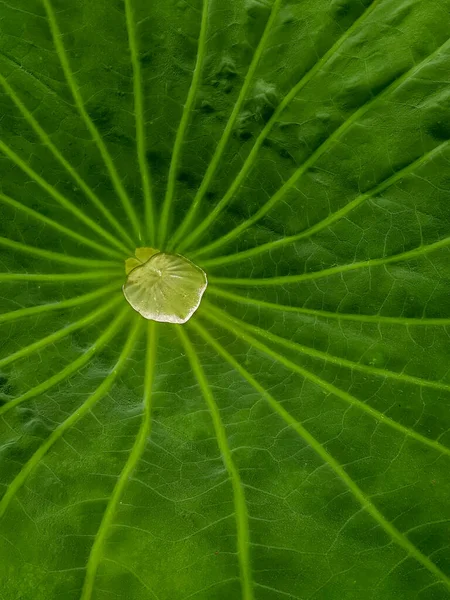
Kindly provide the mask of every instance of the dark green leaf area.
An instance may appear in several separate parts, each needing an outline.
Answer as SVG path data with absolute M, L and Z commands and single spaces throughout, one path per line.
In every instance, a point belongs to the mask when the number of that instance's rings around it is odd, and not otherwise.
M 0 4 L 0 522 L 0 600 L 450 600 L 450 367 L 450 1 L 446 0 L 227 0 L 151 2 L 144 0 L 17 0 Z M 145 268 L 145 256 L 169 256 L 168 281 L 176 278 L 170 260 L 203 270 L 206 292 L 182 325 L 151 320 L 160 308 L 186 305 L 186 286 L 160 286 L 159 306 L 148 295 L 129 305 L 122 290 L 132 267 Z

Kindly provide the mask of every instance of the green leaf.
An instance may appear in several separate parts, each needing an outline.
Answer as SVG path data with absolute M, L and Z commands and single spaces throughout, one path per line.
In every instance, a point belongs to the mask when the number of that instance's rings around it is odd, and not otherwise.
M 1 4 L 0 69 L 0 248 L 0 600 L 400 600 L 450 600 L 450 88 L 450 0 L 190 0 L 153 1 L 17 0 Z M 148 317 L 160 309 L 190 309 L 185 325 L 143 319 L 126 301 L 127 279 L 154 267 L 156 259 L 175 256 L 192 270 L 161 291 L 158 306 L 153 291 L 141 299 Z

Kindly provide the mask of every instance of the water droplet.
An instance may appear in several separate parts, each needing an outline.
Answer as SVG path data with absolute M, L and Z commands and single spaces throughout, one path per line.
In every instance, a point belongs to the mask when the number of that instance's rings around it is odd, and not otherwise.
M 207 277 L 203 270 L 181 255 L 158 252 L 151 249 L 153 253 L 146 262 L 141 262 L 137 259 L 127 259 L 126 264 L 128 278 L 123 287 L 124 296 L 132 307 L 146 319 L 171 323 L 184 323 L 190 319 L 199 306 L 204 292 L 207 286 Z M 145 252 L 139 252 L 140 257 L 145 256 Z

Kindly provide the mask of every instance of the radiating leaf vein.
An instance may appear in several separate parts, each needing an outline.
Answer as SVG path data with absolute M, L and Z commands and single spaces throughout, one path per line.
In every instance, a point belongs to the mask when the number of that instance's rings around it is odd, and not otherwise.
M 320 59 L 315 62 L 314 64 L 291 89 L 282 100 L 259 135 L 243 165 L 227 191 L 218 204 L 214 207 L 194 230 L 187 236 L 183 247 L 191 246 L 213 223 L 229 203 L 255 162 L 260 149 L 273 127 L 278 121 L 281 115 L 291 102 L 298 94 L 311 80 L 330 60 L 336 56 L 338 51 L 341 47 L 370 15 L 379 3 L 379 0 L 373 0 L 372 2 L 343 34 Z
M 117 220 L 93 191 L 82 178 L 77 171 L 52 142 L 50 138 L 18 96 L 9 82 L 0 73 L 0 83 L 25 118 L 40 138 L 44 145 L 46 145 L 58 161 L 72 177 L 77 184 L 84 192 L 93 203 L 102 213 L 116 230 L 120 234 L 127 244 L 134 244 L 124 229 Z M 121 245 L 122 250 L 129 253 L 129 247 Z
M 141 69 L 139 58 L 136 27 L 132 0 L 125 0 L 125 14 L 131 60 L 133 72 L 134 108 L 135 114 L 137 154 L 144 196 L 145 210 L 145 221 L 147 230 L 143 237 L 137 216 L 133 208 L 133 215 L 132 220 L 140 240 L 153 245 L 155 238 L 155 218 L 152 194 L 150 173 L 146 157 L 146 140 Z
M 201 336 L 247 380 L 249 384 L 261 394 L 276 413 L 299 434 L 299 435 L 339 477 L 365 511 L 369 513 L 388 535 L 393 540 L 411 556 L 429 571 L 450 590 L 450 578 L 434 563 L 415 546 L 404 534 L 388 521 L 348 474 L 342 466 L 325 448 L 319 441 L 308 432 L 302 424 L 298 421 L 264 388 L 253 378 L 247 370 L 243 367 L 201 326 L 197 322 L 192 324 Z
M 199 83 L 202 72 L 206 49 L 206 39 L 208 19 L 209 0 L 203 0 L 202 5 L 202 11 L 201 24 L 195 65 L 191 83 L 186 101 L 184 105 L 182 115 L 177 132 L 172 153 L 171 161 L 169 169 L 166 192 L 158 226 L 159 234 L 158 242 L 160 249 L 164 247 L 175 188 L 177 171 L 179 164 L 184 139 L 196 98 Z
M 440 317 L 433 318 L 431 317 L 415 318 L 411 317 L 376 315 L 368 315 L 361 313 L 354 314 L 328 311 L 320 309 L 314 309 L 305 307 L 285 305 L 266 301 L 238 294 L 210 285 L 208 288 L 208 293 L 242 304 L 246 304 L 265 309 L 302 314 L 319 318 L 328 318 L 337 320 L 363 322 L 363 323 L 400 325 L 407 326 L 446 326 L 450 325 L 450 318 Z
M 395 91 L 408 80 L 413 78 L 421 69 L 446 50 L 450 45 L 450 38 L 428 56 L 410 69 L 399 76 L 378 94 L 374 96 L 348 117 L 309 157 L 262 207 L 252 216 L 244 221 L 228 233 L 196 251 L 196 257 L 212 251 L 234 239 L 265 216 L 284 196 L 291 189 L 297 184 L 299 180 L 315 163 L 354 123 L 380 101 Z
M 116 269 L 120 263 L 116 260 L 112 261 L 110 260 L 92 259 L 77 257 L 71 255 L 50 251 L 18 242 L 4 237 L 0 237 L 0 245 L 10 249 L 16 252 L 20 252 L 33 255 L 33 256 L 45 258 L 54 261 L 79 266 L 91 268 L 99 267 L 106 268 L 112 267 Z
M 274 0 L 266 26 L 254 54 L 237 99 L 229 118 L 201 184 L 187 213 L 183 221 L 173 235 L 170 241 L 170 249 L 176 248 L 181 251 L 185 248 L 185 244 L 179 242 L 187 231 L 192 221 L 215 174 L 239 113 L 241 109 L 253 79 L 256 70 L 266 45 L 269 35 L 274 23 L 281 4 L 281 0 Z
M 242 600 L 254 600 L 249 553 L 249 535 L 248 514 L 244 491 L 239 473 L 234 463 L 221 417 L 220 412 L 195 349 L 187 335 L 181 327 L 177 327 L 176 330 L 181 340 L 192 369 L 197 379 L 201 391 L 210 411 L 220 452 L 231 481 L 233 490 L 238 542 L 238 552 L 242 584 Z
M 111 244 L 122 249 L 122 244 L 112 235 L 86 215 L 75 205 L 37 173 L 4 142 L 0 139 L 0 151 L 4 154 L 62 206 L 99 235 L 105 239 Z
M 39 447 L 26 463 L 8 486 L 6 491 L 0 502 L 0 518 L 3 517 L 9 505 L 20 489 L 25 483 L 30 474 L 35 470 L 45 456 L 57 441 L 61 439 L 64 434 L 87 414 L 110 390 L 133 350 L 138 336 L 140 323 L 136 320 L 134 326 L 131 330 L 127 340 L 114 367 L 94 393 L 87 398 L 84 403 L 80 406 L 65 420 L 61 423 Z
M 366 260 L 337 266 L 329 268 L 296 275 L 290 275 L 267 278 L 235 278 L 210 276 L 209 281 L 214 283 L 225 284 L 229 284 L 241 286 L 275 286 L 319 279 L 361 269 L 376 267 L 400 262 L 423 257 L 428 254 L 447 247 L 450 245 L 450 237 L 446 237 L 434 243 L 420 246 L 412 250 L 385 257 Z
M 100 525 L 91 548 L 87 565 L 81 600 L 90 600 L 92 597 L 98 566 L 103 557 L 105 541 L 117 511 L 118 505 L 128 483 L 145 449 L 150 434 L 151 424 L 151 408 L 152 388 L 157 346 L 156 329 L 156 323 L 150 320 L 147 327 L 147 348 L 142 421 L 129 457 L 119 477 L 108 502 Z
M 66 273 L 22 273 L 0 272 L 0 282 L 12 281 L 47 282 L 58 282 L 99 280 L 106 279 L 110 280 L 116 277 L 123 276 L 123 270 L 118 271 L 108 270 L 101 270 L 99 271 L 91 270 L 86 272 Z
M 69 237 L 71 237 L 81 243 L 94 249 L 99 252 L 116 258 L 123 259 L 123 253 L 98 243 L 55 221 L 28 207 L 10 197 L 0 193 L 0 201 L 24 213 L 58 231 Z
M 371 189 L 359 195 L 341 208 L 330 214 L 324 219 L 301 232 L 266 243 L 244 251 L 234 253 L 227 255 L 205 260 L 201 263 L 203 267 L 210 267 L 229 264 L 253 257 L 265 252 L 275 250 L 286 245 L 294 243 L 300 240 L 306 239 L 330 226 L 345 217 L 351 212 L 373 197 L 380 194 L 393 185 L 400 182 L 404 178 L 411 174 L 420 167 L 440 155 L 449 146 L 450 141 L 446 141 L 426 153 L 405 167 L 396 172 L 391 176 L 375 186 Z M 195 259 L 197 253 L 193 251 L 192 255 Z
M 33 306 L 19 309 L 5 313 L 0 315 L 0 323 L 7 322 L 39 314 L 56 310 L 63 310 L 67 308 L 79 306 L 97 299 L 116 290 L 121 286 L 115 283 L 111 285 L 104 286 L 92 292 L 57 302 Z
M 228 319 L 237 326 L 241 327 L 277 344 L 281 345 L 289 349 L 348 369 L 371 374 L 379 377 L 395 379 L 404 383 L 450 392 L 450 385 L 443 382 L 425 379 L 402 372 L 397 372 L 360 363 L 350 360 L 297 343 L 274 334 L 268 330 L 266 330 L 231 316 L 224 311 L 214 307 L 214 310 L 219 314 Z M 205 302 L 205 306 L 212 307 Z
M 257 349 L 282 364 L 290 370 L 297 373 L 317 386 L 323 389 L 328 393 L 340 399 L 349 405 L 358 409 L 368 414 L 373 418 L 382 423 L 421 443 L 426 445 L 442 454 L 450 456 L 450 449 L 435 440 L 430 439 L 420 434 L 412 428 L 407 427 L 388 417 L 383 413 L 375 409 L 371 406 L 361 401 L 352 395 L 321 378 L 305 368 L 300 366 L 276 352 L 252 336 L 245 332 L 247 324 L 244 329 L 239 321 L 239 326 L 233 322 L 232 318 L 222 311 L 218 311 L 216 307 L 208 305 L 207 310 L 202 311 L 206 317 L 217 325 L 227 329 L 235 335 L 245 341 L 252 347 Z
M 129 313 L 129 309 L 126 305 L 119 314 L 105 330 L 81 356 L 61 369 L 57 373 L 16 398 L 7 402 L 0 407 L 0 415 L 4 414 L 17 406 L 46 392 L 56 385 L 67 379 L 72 375 L 78 371 L 90 361 L 94 355 L 107 345 L 107 344 L 119 330 Z
M 0 360 L 0 367 L 4 367 L 13 362 L 21 358 L 29 356 L 33 353 L 69 335 L 75 331 L 87 326 L 103 316 L 114 308 L 123 299 L 119 296 L 115 295 L 113 299 L 96 309 L 92 312 L 78 320 L 43 338 L 19 350 Z
M 117 193 L 121 201 L 127 215 L 134 227 L 135 233 L 139 235 L 139 223 L 133 206 L 128 196 L 111 157 L 101 136 L 98 130 L 87 111 L 69 62 L 54 11 L 50 0 L 42 0 L 46 11 L 51 32 L 56 51 L 62 68 L 76 105 L 91 135 L 99 150 L 110 176 Z

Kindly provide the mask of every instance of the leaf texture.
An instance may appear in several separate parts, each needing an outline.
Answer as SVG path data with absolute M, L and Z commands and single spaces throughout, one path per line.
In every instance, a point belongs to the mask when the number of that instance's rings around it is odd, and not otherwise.
M 17 0 L 0 3 L 0 170 L 0 582 L 0 600 L 371 600 L 450 600 L 450 79 L 450 0 L 175 0 L 168 2 L 137 0 Z M 146 321 L 124 299 L 125 261 L 144 247 L 185 256 L 207 274 L 208 287 L 196 313 L 183 325 Z

